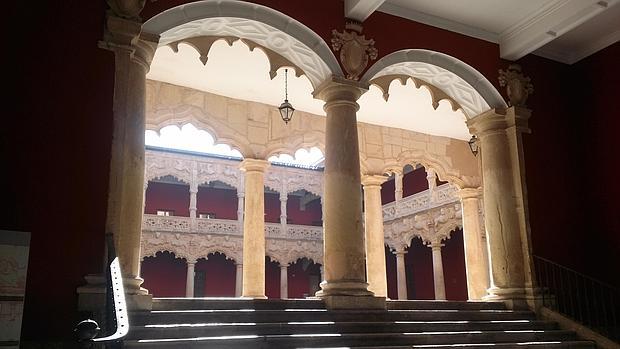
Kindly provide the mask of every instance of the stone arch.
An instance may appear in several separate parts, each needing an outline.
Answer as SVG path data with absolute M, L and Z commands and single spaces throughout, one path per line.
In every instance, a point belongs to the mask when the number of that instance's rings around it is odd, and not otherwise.
M 462 107 L 466 117 L 470 119 L 492 108 L 506 108 L 507 104 L 497 90 L 482 74 L 472 67 L 456 58 L 449 55 L 434 51 L 421 49 L 407 49 L 391 53 L 381 58 L 368 69 L 360 80 L 367 83 L 374 78 L 385 75 L 406 75 L 418 78 L 442 90 Z
M 181 259 L 187 262 L 195 261 L 195 259 L 187 254 L 183 250 L 179 250 L 172 248 L 156 248 L 154 249 L 142 246 L 141 251 L 141 262 L 147 257 L 156 257 L 157 253 L 167 252 L 174 255 L 175 259 Z
M 197 178 L 197 186 L 207 185 L 214 182 L 219 182 L 236 190 L 239 191 L 240 181 L 238 177 L 236 176 L 233 177 L 218 171 L 215 173 L 202 175 Z
M 218 120 L 220 119 L 200 108 L 190 105 L 184 104 L 174 108 L 160 109 L 152 113 L 147 117 L 146 130 L 152 130 L 158 132 L 164 127 L 173 125 L 180 128 L 185 125 L 190 123 L 200 130 L 208 132 L 214 139 L 214 144 L 225 144 L 239 151 L 244 157 L 251 156 L 254 152 L 247 138 L 232 129 L 225 123 Z
M 189 175 L 185 175 L 180 171 L 176 171 L 172 169 L 159 169 L 155 168 L 145 172 L 145 181 L 150 182 L 154 180 L 160 179 L 167 176 L 172 177 L 182 183 L 186 185 L 191 185 L 191 179 Z
M 144 23 L 142 28 L 144 32 L 160 36 L 160 45 L 164 45 L 184 38 L 209 35 L 214 36 L 232 36 L 250 40 L 259 45 L 278 53 L 303 70 L 314 88 L 326 79 L 332 75 L 343 76 L 342 70 L 330 48 L 320 36 L 300 22 L 280 12 L 261 5 L 244 2 L 228 0 L 215 1 L 205 0 L 173 7 L 153 17 Z
M 301 149 L 309 150 L 310 148 L 315 147 L 319 149 L 324 155 L 325 151 L 325 135 L 324 131 L 310 131 L 302 134 L 297 132 L 292 135 L 284 139 L 280 142 L 267 145 L 266 156 L 267 158 L 284 154 L 294 157 L 296 152 Z
M 212 246 L 201 251 L 201 256 L 196 256 L 196 260 L 203 258 L 206 260 L 210 259 L 207 257 L 211 254 L 219 253 L 225 256 L 226 260 L 230 260 L 237 264 L 241 264 L 241 259 L 239 255 L 240 253 L 224 246 Z

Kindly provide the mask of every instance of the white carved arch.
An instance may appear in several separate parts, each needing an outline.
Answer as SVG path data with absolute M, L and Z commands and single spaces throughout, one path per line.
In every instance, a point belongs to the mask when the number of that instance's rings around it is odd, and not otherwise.
M 323 196 L 323 184 L 322 180 L 316 183 L 312 182 L 296 182 L 288 181 L 288 193 L 292 193 L 296 191 L 302 190 L 306 190 L 306 191 L 319 197 L 319 198 Z
M 388 172 L 393 169 L 396 163 L 399 169 L 409 164 L 414 165 L 419 164 L 423 166 L 427 169 L 431 169 L 435 171 L 440 180 L 449 182 L 459 188 L 467 187 L 476 184 L 480 182 L 480 178 L 476 176 L 477 177 L 464 176 L 456 169 L 444 158 L 440 157 L 436 157 L 429 153 L 419 150 L 408 150 L 399 154 L 396 160 L 391 163 L 389 161 L 383 172 Z
M 181 159 L 177 159 L 165 157 L 159 157 L 149 156 L 147 153 L 145 164 L 146 165 L 145 172 L 145 183 L 167 176 L 170 176 L 190 186 L 192 182 L 192 166 L 191 161 Z
M 238 166 L 235 166 L 224 164 L 197 163 L 197 168 L 196 181 L 198 186 L 208 184 L 215 181 L 219 181 L 236 189 L 239 191 L 240 175 L 240 171 L 238 170 Z
M 164 248 L 151 248 L 143 245 L 141 252 L 141 262 L 147 257 L 151 257 L 155 258 L 157 253 L 162 252 L 168 252 L 174 255 L 176 259 L 185 259 L 186 263 L 192 261 L 191 257 L 186 254 L 182 251 L 176 250 L 178 249 L 168 247 Z
M 332 75 L 343 76 L 342 70 L 330 48 L 320 36 L 298 21 L 280 12 L 264 6 L 247 2 L 228 0 L 204 0 L 174 7 L 154 16 L 143 24 L 143 31 L 151 34 L 160 35 L 160 45 L 165 45 L 171 42 L 190 37 L 201 36 L 232 36 L 250 40 L 279 54 L 303 70 L 305 74 L 315 88 L 326 79 Z
M 307 131 L 302 133 L 293 131 L 293 134 L 281 140 L 281 142 L 268 144 L 266 151 L 267 157 L 276 156 L 283 154 L 290 155 L 291 157 L 295 157 L 295 153 L 300 149 L 304 149 L 308 150 L 313 147 L 318 148 L 324 155 L 325 151 L 325 135 L 324 131 Z
M 318 241 L 302 241 L 298 240 L 268 239 L 266 245 L 266 253 L 271 259 L 273 261 L 280 263 L 280 265 L 288 265 L 302 258 L 307 258 L 319 264 L 323 264 L 323 245 Z
M 408 49 L 391 53 L 381 58 L 370 67 L 360 81 L 368 82 L 374 78 L 386 75 L 408 75 L 425 81 L 439 88 L 452 98 L 459 103 L 468 119 L 476 116 L 492 108 L 506 108 L 507 104 L 497 90 L 482 74 L 472 67 L 454 57 L 439 52 L 420 49 Z
M 245 157 L 250 156 L 254 153 L 248 139 L 244 137 L 230 128 L 227 123 L 219 121 L 219 118 L 198 107 L 186 104 L 180 104 L 173 108 L 166 108 L 160 109 L 148 114 L 146 125 L 146 129 L 158 132 L 164 127 L 172 125 L 176 126 L 180 128 L 186 124 L 191 124 L 195 126 L 199 129 L 208 132 L 214 139 L 214 144 L 225 144 L 238 151 Z
M 230 260 L 236 263 L 236 264 L 240 264 L 240 257 L 241 251 L 236 251 L 231 249 L 224 246 L 212 246 L 201 251 L 200 250 L 200 255 L 196 256 L 196 260 L 202 259 L 209 260 L 208 256 L 211 254 L 219 253 L 225 256 L 226 260 Z

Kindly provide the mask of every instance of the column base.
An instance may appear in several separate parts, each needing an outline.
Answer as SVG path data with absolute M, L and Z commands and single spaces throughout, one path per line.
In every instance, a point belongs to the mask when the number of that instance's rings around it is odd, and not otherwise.
M 542 296 L 540 296 L 540 290 L 532 288 L 504 288 L 492 287 L 487 290 L 488 295 L 482 297 L 482 301 L 501 301 L 506 304 L 507 308 L 515 310 L 524 309 L 537 310 L 542 304 Z
M 90 274 L 85 276 L 86 284 L 77 288 L 78 298 L 78 310 L 96 312 L 101 311 L 105 308 L 106 292 L 106 278 L 100 274 Z M 143 281 L 141 278 L 124 278 L 125 294 L 125 298 L 128 310 L 152 310 L 152 295 L 148 294 L 148 290 L 140 287 Z
M 375 297 L 373 292 L 367 290 L 368 284 L 364 282 L 331 282 L 323 281 L 320 285 L 322 289 L 316 293 L 315 297 L 321 299 L 325 302 L 327 309 L 334 310 L 359 309 L 369 309 L 386 310 L 386 297 Z
M 267 297 L 263 295 L 259 296 L 249 296 L 243 295 L 241 297 L 237 297 L 240 299 L 245 300 L 264 299 L 268 299 Z

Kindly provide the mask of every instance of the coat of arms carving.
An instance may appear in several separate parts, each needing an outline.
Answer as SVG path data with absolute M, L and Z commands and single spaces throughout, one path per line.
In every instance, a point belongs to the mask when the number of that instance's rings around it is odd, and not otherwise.
M 331 41 L 334 52 L 340 51 L 340 61 L 347 74 L 346 78 L 352 80 L 359 80 L 359 76 L 366 68 L 369 60 L 375 60 L 378 54 L 377 50 L 374 46 L 374 40 L 365 38 L 365 35 L 361 35 L 361 26 L 354 24 L 347 24 L 346 29 L 341 33 L 336 30 L 332 31 L 333 36 Z

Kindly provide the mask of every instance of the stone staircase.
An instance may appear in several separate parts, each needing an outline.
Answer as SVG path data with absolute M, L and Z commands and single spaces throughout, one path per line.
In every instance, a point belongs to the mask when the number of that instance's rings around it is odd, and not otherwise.
M 169 298 L 165 299 L 154 299 L 153 311 L 131 313 L 130 318 L 131 329 L 125 343 L 126 348 L 337 348 L 380 348 L 384 349 L 415 348 L 596 348 L 592 342 L 578 340 L 573 332 L 560 330 L 555 323 L 537 320 L 533 311 L 508 311 L 502 303 L 488 302 L 415 301 L 387 301 L 388 311 L 366 310 L 327 311 L 321 300 L 245 300 L 237 299 Z

